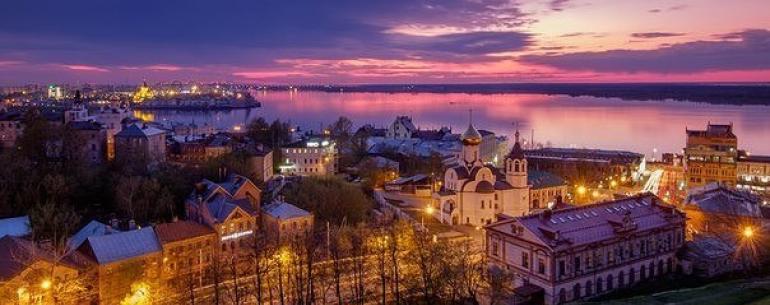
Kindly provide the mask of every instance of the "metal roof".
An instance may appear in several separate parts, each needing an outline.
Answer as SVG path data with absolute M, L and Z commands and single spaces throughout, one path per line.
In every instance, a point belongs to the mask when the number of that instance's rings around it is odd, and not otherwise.
M 87 243 L 89 244 L 95 259 L 100 264 L 107 264 L 112 262 L 134 258 L 161 251 L 161 247 L 154 230 L 148 227 L 141 229 L 104 235 L 98 236 L 91 236 L 87 238 Z

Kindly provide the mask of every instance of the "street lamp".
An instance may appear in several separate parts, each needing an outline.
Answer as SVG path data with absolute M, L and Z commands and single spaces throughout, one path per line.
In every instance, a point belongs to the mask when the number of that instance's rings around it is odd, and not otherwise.
M 48 279 L 46 279 L 41 282 L 40 287 L 45 290 L 47 290 L 51 288 L 52 284 L 50 280 Z
M 584 186 L 581 185 L 577 187 L 576 190 L 579 196 L 580 194 L 581 196 L 585 194 L 587 190 L 585 186 Z
M 426 215 L 432 215 L 434 211 L 434 208 L 430 205 L 426 207 L 424 211 Z M 425 229 L 424 220 L 424 215 L 421 215 L 421 225 L 423 229 Z
M 743 229 L 742 234 L 745 238 L 749 239 L 753 237 L 754 233 L 754 231 L 752 227 L 748 226 Z

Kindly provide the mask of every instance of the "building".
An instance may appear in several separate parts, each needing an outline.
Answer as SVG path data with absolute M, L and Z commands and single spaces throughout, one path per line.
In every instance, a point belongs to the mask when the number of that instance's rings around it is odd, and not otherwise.
M 15 110 L 9 110 L 11 111 L 0 112 L 0 146 L 6 148 L 15 146 L 16 140 L 23 132 L 23 126 L 22 122 L 23 112 Z
M 125 127 L 115 135 L 116 157 L 119 160 L 132 160 L 134 159 L 145 160 L 149 162 L 163 162 L 166 158 L 166 131 L 146 125 L 131 124 Z
M 83 121 L 89 119 L 88 109 L 80 102 L 76 101 L 73 106 L 68 108 L 64 110 L 64 124 L 75 121 Z
M 699 187 L 714 182 L 718 182 L 732 187 L 736 187 L 737 177 L 737 162 L 738 158 L 737 137 L 733 132 L 733 128 L 732 124 L 726 125 L 709 124 L 705 130 L 692 130 L 686 129 L 687 138 L 684 150 L 684 162 L 686 183 L 688 188 Z
M 170 150 L 170 154 L 175 161 L 195 164 L 204 162 L 210 159 L 219 157 L 232 152 L 231 138 L 223 133 L 202 138 L 188 139 L 188 136 L 183 137 L 179 136 L 174 136 Z
M 626 151 L 570 148 L 543 148 L 524 151 L 530 169 L 551 172 L 573 184 L 584 183 L 597 183 L 611 177 L 617 179 L 636 180 L 645 168 L 645 162 L 644 155 Z
M 639 282 L 653 279 L 677 269 L 677 252 L 684 244 L 685 215 L 674 207 L 664 203 L 655 195 L 643 194 L 619 200 L 603 202 L 577 207 L 543 212 L 525 216 L 504 219 L 485 227 L 486 253 L 490 267 L 505 270 L 514 274 L 514 287 L 525 287 L 546 304 L 560 304 L 595 296 L 631 286 Z
M 758 196 L 747 191 L 734 189 L 715 182 L 698 188 L 691 188 L 682 208 L 688 216 L 688 231 L 689 235 L 706 234 L 719 234 L 738 235 L 745 226 L 757 227 L 770 222 L 764 218 L 762 210 L 762 199 Z
M 738 157 L 737 170 L 737 188 L 750 191 L 764 197 L 766 203 L 770 198 L 770 156 L 764 156 L 752 155 L 744 152 Z
M 190 287 L 195 288 L 202 287 L 205 281 L 206 273 L 213 259 L 215 259 L 218 248 L 217 234 L 211 227 L 192 221 L 178 221 L 170 223 L 157 224 L 154 228 L 163 252 L 163 265 L 161 276 L 164 282 L 168 284 L 173 291 L 187 291 Z
M 489 224 L 497 220 L 498 213 L 517 216 L 524 215 L 535 209 L 546 207 L 549 202 L 555 202 L 557 197 L 565 195 L 567 187 L 562 183 L 555 183 L 561 179 L 540 177 L 530 180 L 526 158 L 519 142 L 519 133 L 516 131 L 516 142 L 504 161 L 504 167 L 502 171 L 491 165 L 484 163 L 480 156 L 481 135 L 471 123 L 462 136 L 462 153 L 456 164 L 449 166 L 445 172 L 441 189 L 433 195 L 438 211 L 437 216 L 442 223 L 449 223 L 454 225 L 463 224 L 477 226 Z M 535 202 L 532 198 L 531 193 L 536 194 Z M 543 172 L 541 176 L 549 176 Z
M 64 98 L 63 88 L 62 90 L 61 86 L 55 85 L 54 86 L 53 84 L 48 86 L 47 97 L 50 99 L 60 100 L 60 99 Z
M 334 142 L 323 138 L 312 138 L 293 143 L 283 147 L 282 152 L 283 161 L 279 166 L 281 174 L 288 175 L 311 176 L 333 175 L 337 173 L 338 151 Z
M 712 236 L 698 236 L 691 240 L 686 242 L 685 250 L 680 257 L 683 267 L 686 266 L 690 267 L 685 269 L 685 273 L 694 275 L 705 278 L 711 278 L 723 274 L 738 270 L 743 266 L 736 261 L 736 245 L 719 238 Z
M 647 169 L 651 172 L 651 176 L 659 177 L 656 193 L 654 189 L 652 190 L 657 195 L 668 201 L 680 203 L 686 195 L 685 180 L 685 175 L 683 163 L 683 155 L 678 154 L 664 153 L 660 161 L 647 162 Z
M 261 191 L 251 181 L 244 177 L 236 175 L 230 175 L 226 182 L 216 183 L 206 180 L 196 185 L 196 190 L 187 198 L 186 205 L 188 219 L 207 226 L 215 231 L 218 239 L 222 254 L 231 254 L 247 246 L 249 238 L 258 231 Z
M 77 141 L 81 144 L 81 155 L 89 164 L 99 164 L 103 162 L 107 159 L 107 131 L 103 128 L 102 124 L 92 121 L 71 121 L 67 124 L 77 138 Z
M 312 230 L 313 224 L 313 216 L 311 213 L 299 208 L 292 204 L 281 201 L 276 201 L 263 207 L 262 212 L 262 222 L 264 230 L 270 240 L 281 241 L 291 240 L 292 238 L 305 235 Z
M 101 123 L 106 132 L 107 142 L 106 146 L 108 159 L 112 161 L 115 157 L 115 135 L 122 130 L 122 122 L 131 116 L 130 111 L 127 107 L 120 106 L 122 107 L 113 107 L 103 108 L 96 112 L 93 117 L 96 122 Z
M 386 137 L 390 139 L 410 139 L 417 130 L 417 129 L 413 123 L 411 117 L 407 116 L 397 116 L 394 122 L 389 125 L 387 130 Z
M 0 239 L 0 303 L 26 305 L 54 303 L 54 293 L 59 304 L 80 304 L 89 302 L 85 293 L 85 284 L 76 282 L 86 268 L 86 261 L 76 254 L 69 255 L 58 259 L 29 240 L 8 235 Z M 62 291 L 69 291 L 69 293 L 62 293 Z
M 128 231 L 88 237 L 84 243 L 79 247 L 78 251 L 95 262 L 97 278 L 96 284 L 98 292 L 99 304 L 117 304 L 128 295 L 132 293 L 132 286 L 144 284 L 150 287 L 161 287 L 160 276 L 162 261 L 162 249 L 154 230 L 150 227 Z

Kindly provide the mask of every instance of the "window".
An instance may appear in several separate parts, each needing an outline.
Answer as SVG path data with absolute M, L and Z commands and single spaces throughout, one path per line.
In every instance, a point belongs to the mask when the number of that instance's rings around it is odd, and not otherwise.
M 493 242 L 492 245 L 492 252 L 493 256 L 499 256 L 499 246 L 498 242 Z
M 576 300 L 580 298 L 581 296 L 581 285 L 578 283 L 576 283 L 573 287 L 573 299 Z
M 564 260 L 560 260 L 558 263 L 559 272 L 559 276 L 562 276 L 566 274 L 566 269 L 565 265 L 566 265 Z
M 522 253 L 522 261 L 521 263 L 524 268 L 529 268 L 529 257 L 528 253 Z
M 581 262 L 580 257 L 575 257 L 574 260 L 574 270 L 577 274 L 578 273 L 581 271 Z
M 611 290 L 614 289 L 614 279 L 612 274 L 609 274 L 607 277 L 607 290 Z
M 538 260 L 538 273 L 541 274 L 545 274 L 545 263 L 544 259 L 540 258 Z
M 603 279 L 604 278 L 600 277 L 596 279 L 596 292 L 598 293 L 602 293 L 603 291 Z

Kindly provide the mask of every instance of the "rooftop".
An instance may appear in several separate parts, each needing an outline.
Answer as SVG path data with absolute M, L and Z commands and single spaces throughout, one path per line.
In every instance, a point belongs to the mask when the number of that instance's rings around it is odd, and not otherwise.
M 112 262 L 134 258 L 161 251 L 160 244 L 153 228 L 143 228 L 141 229 L 98 236 L 91 236 L 87 238 L 86 244 L 89 245 L 94 259 L 100 264 L 107 264 Z
M 119 132 L 115 134 L 115 137 L 143 137 L 145 138 L 166 133 L 166 131 L 151 126 L 145 125 L 141 127 L 137 124 L 132 124 L 125 127 Z
M 29 216 L 22 216 L 19 217 L 0 219 L 0 238 L 7 235 L 19 237 L 20 236 L 24 236 L 30 234 Z
M 313 216 L 310 212 L 304 210 L 292 204 L 280 201 L 277 201 L 263 207 L 263 211 L 269 215 L 275 218 L 284 220 L 289 219 L 302 217 Z
M 157 224 L 154 228 L 159 241 L 162 244 L 203 236 L 211 234 L 215 234 L 215 231 L 207 226 L 191 221 L 175 221 L 177 222 Z
M 509 218 L 486 226 L 487 230 L 508 235 L 513 235 L 512 227 L 517 225 L 530 232 L 535 237 L 534 241 L 552 249 L 573 247 L 595 243 L 616 238 L 620 232 L 631 230 L 635 232 L 653 230 L 675 224 L 683 224 L 685 218 L 683 213 L 668 205 L 652 194 L 642 194 L 622 199 L 596 203 L 588 205 L 551 211 L 551 210 L 525 216 Z

